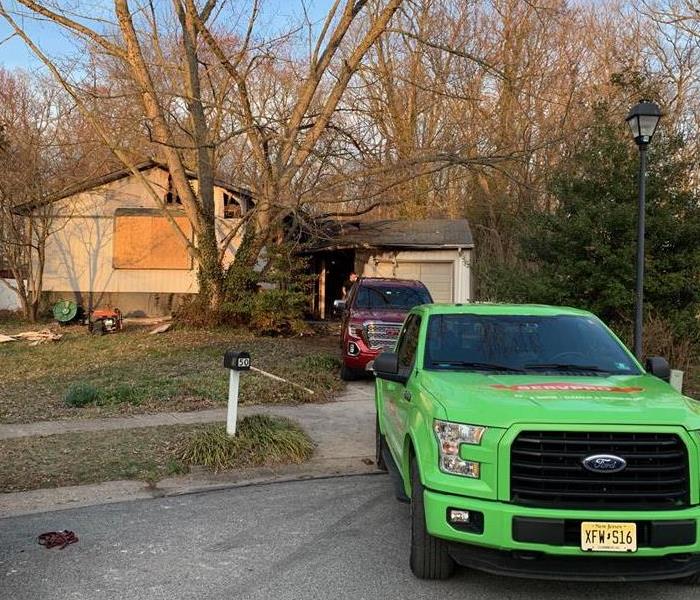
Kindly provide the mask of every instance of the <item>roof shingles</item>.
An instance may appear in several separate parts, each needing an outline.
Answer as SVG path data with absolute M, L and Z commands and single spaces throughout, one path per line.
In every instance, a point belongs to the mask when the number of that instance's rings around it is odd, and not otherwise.
M 362 222 L 335 222 L 327 233 L 327 239 L 318 241 L 314 246 L 315 250 L 366 247 L 409 248 L 473 248 L 474 242 L 469 224 L 466 219 L 429 219 L 419 221 L 397 220 L 386 220 Z

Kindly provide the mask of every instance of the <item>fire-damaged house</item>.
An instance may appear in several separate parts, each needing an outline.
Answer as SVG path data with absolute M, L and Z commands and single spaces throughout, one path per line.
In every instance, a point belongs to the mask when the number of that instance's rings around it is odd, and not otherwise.
M 44 290 L 48 304 L 64 299 L 73 301 L 85 308 L 118 307 L 125 316 L 159 316 L 169 314 L 181 301 L 198 292 L 196 267 L 185 245 L 143 182 L 130 171 L 124 168 L 47 198 L 53 209 L 53 232 L 47 239 L 44 278 Z M 471 260 L 474 242 L 466 220 L 437 220 L 409 221 L 384 220 L 358 222 L 324 221 L 306 241 L 301 251 L 307 256 L 317 277 L 308 303 L 314 318 L 330 318 L 334 300 L 342 297 L 342 284 L 353 270 L 359 275 L 416 279 L 424 282 L 437 302 L 468 301 L 471 297 Z M 217 179 L 214 192 L 217 235 L 222 239 L 254 206 L 253 194 L 245 188 Z M 167 168 L 159 163 L 147 161 L 138 165 L 139 171 L 161 195 L 163 203 L 182 231 L 194 241 L 192 229 L 173 190 Z M 225 253 L 225 262 L 232 261 L 244 235 L 241 227 Z M 198 183 L 193 172 L 190 176 L 194 188 Z

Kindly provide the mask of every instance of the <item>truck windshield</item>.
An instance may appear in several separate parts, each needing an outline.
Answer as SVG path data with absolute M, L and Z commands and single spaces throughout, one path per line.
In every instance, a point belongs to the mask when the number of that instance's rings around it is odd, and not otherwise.
M 423 304 L 431 303 L 432 299 L 426 289 L 419 287 L 411 287 L 407 286 L 401 287 L 397 286 L 374 284 L 364 284 L 358 289 L 357 298 L 354 304 L 355 308 L 366 309 L 409 309 L 415 306 Z
M 537 374 L 557 374 L 595 376 L 615 374 L 639 374 L 640 370 L 627 352 L 598 320 L 590 317 L 565 315 L 549 316 L 449 314 L 430 316 L 426 343 L 425 368 L 439 370 L 460 370 L 492 372 Z

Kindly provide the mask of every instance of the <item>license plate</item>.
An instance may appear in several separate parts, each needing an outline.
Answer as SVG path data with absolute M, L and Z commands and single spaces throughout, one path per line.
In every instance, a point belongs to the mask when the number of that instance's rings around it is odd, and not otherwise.
M 596 552 L 636 552 L 637 548 L 637 538 L 636 523 L 594 522 L 581 522 L 581 549 L 585 551 Z

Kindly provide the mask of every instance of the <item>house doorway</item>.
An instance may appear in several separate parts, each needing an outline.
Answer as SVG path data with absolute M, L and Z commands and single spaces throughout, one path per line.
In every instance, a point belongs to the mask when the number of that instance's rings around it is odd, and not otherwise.
M 334 301 L 343 297 L 342 288 L 349 275 L 355 268 L 355 250 L 344 250 L 325 251 L 314 254 L 314 267 L 317 279 L 314 297 L 313 310 L 315 318 L 323 320 L 334 318 L 333 309 Z

